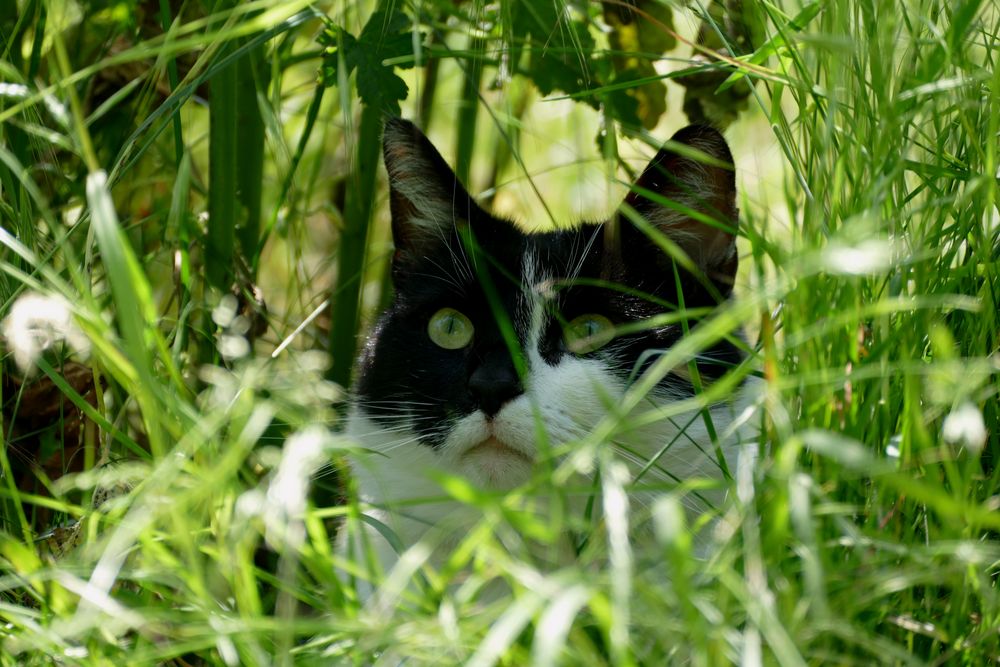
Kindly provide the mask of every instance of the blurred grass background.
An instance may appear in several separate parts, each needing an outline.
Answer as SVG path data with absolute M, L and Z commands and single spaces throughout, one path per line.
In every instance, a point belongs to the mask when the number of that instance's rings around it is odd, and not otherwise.
M 867 664 L 988 664 L 1000 660 L 997 356 L 1000 88 L 996 65 L 1000 10 L 991 2 L 888 1 L 766 2 L 363 2 L 16 0 L 0 7 L 0 314 L 5 318 L 0 506 L 0 664 L 397 664 Z M 741 270 L 736 300 L 706 327 L 706 339 L 747 330 L 764 380 L 758 461 L 739 470 L 706 554 L 697 555 L 678 504 L 704 480 L 655 489 L 661 501 L 633 513 L 665 529 L 608 559 L 609 532 L 595 521 L 587 550 L 573 563 L 541 564 L 518 539 L 556 545 L 568 526 L 538 518 L 529 501 L 546 493 L 545 481 L 502 500 L 456 484 L 442 490 L 483 509 L 484 521 L 418 596 L 391 577 L 372 605 L 362 606 L 348 576 L 384 578 L 331 553 L 335 520 L 358 509 L 332 489 L 346 443 L 335 432 L 359 333 L 387 298 L 388 216 L 378 134 L 386 112 L 416 119 L 482 202 L 536 230 L 606 216 L 663 139 L 691 120 L 724 126 L 736 157 L 741 211 Z M 598 454 L 603 497 L 634 489 Z M 514 592 L 502 601 L 476 601 L 499 578 Z

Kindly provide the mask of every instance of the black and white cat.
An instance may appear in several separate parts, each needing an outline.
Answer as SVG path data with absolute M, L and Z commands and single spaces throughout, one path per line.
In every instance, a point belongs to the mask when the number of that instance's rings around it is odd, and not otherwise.
M 435 473 L 459 475 L 480 488 L 507 490 L 529 480 L 544 452 L 583 439 L 608 415 L 632 383 L 683 336 L 682 322 L 661 315 L 684 309 L 693 315 L 709 313 L 730 295 L 737 268 L 735 180 L 730 151 L 723 137 L 710 127 L 690 126 L 674 135 L 671 146 L 660 151 L 639 178 L 612 222 L 531 235 L 479 208 L 426 137 L 408 120 L 388 120 L 384 134 L 384 157 L 389 177 L 395 253 L 391 264 L 396 296 L 368 339 L 357 371 L 355 398 L 345 431 L 366 451 L 352 456 L 352 470 L 366 513 L 392 531 L 405 548 L 436 530 L 458 530 L 476 511 L 445 500 Z M 720 474 L 719 450 L 729 459 L 734 441 L 730 427 L 738 406 L 731 400 L 710 408 L 712 427 L 698 411 L 615 434 L 609 443 L 632 467 L 651 466 L 665 481 Z M 707 386 L 744 359 L 738 344 L 724 339 L 695 356 L 698 379 L 687 362 L 676 367 L 656 384 L 643 403 L 643 410 L 693 396 L 696 382 Z M 366 534 L 385 568 L 397 557 L 382 531 L 369 528 Z

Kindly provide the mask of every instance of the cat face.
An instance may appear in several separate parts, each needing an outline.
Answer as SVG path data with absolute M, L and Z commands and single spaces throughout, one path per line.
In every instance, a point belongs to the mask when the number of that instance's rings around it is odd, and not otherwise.
M 391 487 L 396 474 L 400 485 L 415 468 L 431 467 L 457 473 L 484 487 L 506 488 L 525 481 L 545 447 L 580 439 L 608 414 L 629 384 L 680 338 L 684 329 L 680 320 L 663 316 L 685 309 L 689 326 L 730 294 L 737 265 L 735 187 L 731 156 L 723 138 L 713 129 L 691 126 L 672 138 L 679 151 L 662 149 L 642 174 L 613 220 L 567 230 L 527 235 L 509 221 L 495 218 L 476 205 L 433 146 L 409 121 L 389 120 L 384 135 L 384 156 L 389 175 L 393 234 L 396 249 L 391 270 L 396 295 L 367 341 L 358 372 L 350 431 L 366 446 L 380 453 L 368 465 L 383 469 L 380 483 Z M 689 428 L 683 439 L 696 441 L 700 425 L 662 424 L 625 438 L 624 453 L 640 460 Z M 699 374 L 706 382 L 721 375 L 742 358 L 737 347 L 723 341 L 697 358 Z M 648 399 L 661 403 L 692 395 L 693 387 L 685 369 L 665 376 Z M 697 462 L 681 452 L 690 449 L 680 445 L 660 463 L 680 477 L 711 463 L 702 452 Z

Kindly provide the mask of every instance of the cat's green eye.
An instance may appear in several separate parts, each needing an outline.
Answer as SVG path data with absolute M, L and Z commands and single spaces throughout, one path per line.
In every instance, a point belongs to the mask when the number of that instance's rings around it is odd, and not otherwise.
M 577 317 L 570 321 L 564 328 L 564 340 L 568 349 L 575 354 L 582 355 L 599 349 L 611 341 L 615 334 L 615 327 L 609 319 L 599 314 L 586 314 Z
M 432 315 L 428 323 L 428 335 L 435 344 L 442 348 L 451 350 L 463 348 L 471 342 L 474 331 L 473 325 L 469 318 L 455 309 L 446 307 L 439 310 Z

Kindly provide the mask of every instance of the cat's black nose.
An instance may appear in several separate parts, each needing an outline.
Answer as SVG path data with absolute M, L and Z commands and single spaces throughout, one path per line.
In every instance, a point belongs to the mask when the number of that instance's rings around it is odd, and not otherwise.
M 508 353 L 505 350 L 488 356 L 484 361 L 471 375 L 468 382 L 468 388 L 480 410 L 485 413 L 488 418 L 494 417 L 505 403 L 523 393 L 523 387 Z

